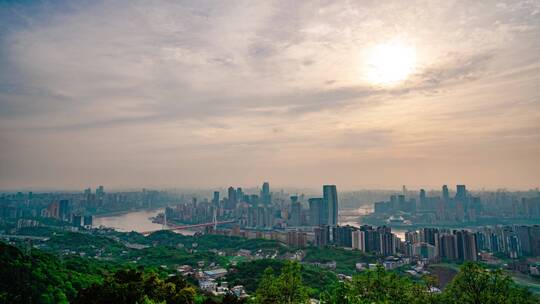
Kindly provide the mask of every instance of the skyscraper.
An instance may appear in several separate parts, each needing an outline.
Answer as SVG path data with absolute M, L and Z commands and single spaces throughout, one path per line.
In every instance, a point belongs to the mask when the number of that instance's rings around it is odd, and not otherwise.
M 515 228 L 516 232 L 516 234 L 519 240 L 522 253 L 522 254 L 526 255 L 530 255 L 532 251 L 531 246 L 531 227 L 529 226 L 525 226 L 521 225 L 523 226 L 518 226 Z
M 308 200 L 309 206 L 309 210 L 310 224 L 313 226 L 319 226 L 325 223 L 324 222 L 324 221 L 322 209 L 324 204 L 323 202 L 323 198 L 311 198 Z
M 60 218 L 59 217 L 59 203 L 57 202 L 53 202 L 47 207 L 47 211 L 48 217 Z
M 352 233 L 352 247 L 353 249 L 357 249 L 361 251 L 366 252 L 365 231 L 358 230 L 354 230 Z
M 458 258 L 457 247 L 457 239 L 456 235 L 450 234 L 442 234 L 439 238 L 439 253 L 438 253 L 441 258 L 449 259 L 450 260 L 454 260 Z
M 459 260 L 466 261 L 466 260 L 471 261 L 477 261 L 477 252 L 476 239 L 475 234 L 465 230 L 457 230 L 453 232 L 456 237 L 456 246 L 457 256 Z
M 424 189 L 420 189 L 420 193 L 419 198 L 421 206 L 425 207 L 426 201 L 426 193 Z
M 430 244 L 436 246 L 438 242 L 438 238 L 439 230 L 438 228 L 422 228 L 420 231 L 420 238 L 421 242 L 429 243 Z
M 232 186 L 228 188 L 228 192 L 227 207 L 229 209 L 234 209 L 236 206 L 237 199 L 236 194 L 236 190 Z
M 315 245 L 319 247 L 323 247 L 327 245 L 329 242 L 329 227 L 325 225 L 324 225 L 314 229 L 315 237 Z
M 238 187 L 236 191 L 236 198 L 238 202 L 242 201 L 244 196 L 244 195 L 243 191 L 241 187 Z
M 264 205 L 268 205 L 271 204 L 271 196 L 270 192 L 269 183 L 268 182 L 264 182 L 262 186 L 261 195 L 261 199 Z
M 436 247 L 430 244 L 421 242 L 419 243 L 413 244 L 413 255 L 416 256 L 431 260 L 435 258 L 436 257 L 438 253 Z
M 59 217 L 63 220 L 69 220 L 70 210 L 71 209 L 70 206 L 69 200 L 60 200 L 59 205 Z
M 338 222 L 338 203 L 337 190 L 335 185 L 323 185 L 323 211 L 325 223 L 331 227 L 337 226 Z
M 101 200 L 102 198 L 103 200 L 104 193 L 105 195 L 104 188 L 101 184 L 96 190 L 96 194 L 97 198 Z
M 214 191 L 213 195 L 213 199 L 212 202 L 214 205 L 215 206 L 219 206 L 220 196 L 220 192 L 218 191 Z
M 82 219 L 81 215 L 73 215 L 72 220 L 72 225 L 75 227 L 80 227 L 81 225 Z
M 333 237 L 335 244 L 339 246 L 350 248 L 352 248 L 352 234 L 356 229 L 356 228 L 346 225 L 348 226 L 339 226 L 334 228 L 333 231 L 334 236 Z
M 442 194 L 444 202 L 448 202 L 449 200 L 449 192 L 448 187 L 447 185 L 443 185 L 442 188 Z
M 464 185 L 457 185 L 456 188 L 457 192 L 456 193 L 456 200 L 460 201 L 465 202 L 467 198 L 467 193 L 466 186 Z
M 291 209 L 289 223 L 292 226 L 300 226 L 302 221 L 301 219 L 302 211 L 301 205 L 298 201 L 298 197 L 296 196 L 291 196 Z
M 92 226 L 93 222 L 93 216 L 91 215 L 86 215 L 88 216 L 84 216 L 84 226 Z
M 379 236 L 377 231 L 372 228 L 374 227 L 367 225 L 362 225 L 359 230 L 364 232 L 364 251 L 367 252 L 374 252 L 379 250 Z
M 391 227 L 381 226 L 377 227 L 377 231 L 379 238 L 379 253 L 386 256 L 391 255 L 396 253 L 396 241 L 395 237 L 391 232 Z

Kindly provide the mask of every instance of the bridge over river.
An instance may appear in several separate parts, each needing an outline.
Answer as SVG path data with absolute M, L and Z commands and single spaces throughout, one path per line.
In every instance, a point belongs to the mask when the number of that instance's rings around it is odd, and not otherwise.
M 208 227 L 217 227 L 217 225 L 220 225 L 234 223 L 237 221 L 233 220 L 229 220 L 227 221 L 215 221 L 207 223 L 194 224 L 190 225 L 172 225 L 165 222 L 162 229 L 158 229 L 149 231 L 145 231 L 141 232 L 143 235 L 147 235 L 157 231 L 166 230 L 172 231 L 177 230 L 184 230 L 193 228 Z

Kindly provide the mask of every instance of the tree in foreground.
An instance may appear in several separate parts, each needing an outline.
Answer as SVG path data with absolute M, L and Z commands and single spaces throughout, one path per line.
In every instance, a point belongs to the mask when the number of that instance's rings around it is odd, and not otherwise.
M 445 290 L 444 294 L 444 303 L 482 304 L 493 304 L 514 303 L 518 304 L 523 303 L 538 303 L 538 299 L 533 296 L 531 292 L 524 288 L 517 286 L 510 277 L 499 270 L 490 271 L 476 263 L 465 263 L 460 269 L 460 271 Z
M 400 276 L 394 273 L 385 271 L 382 267 L 364 272 L 353 277 L 352 281 L 340 283 L 335 286 L 328 288 L 321 298 L 321 302 L 330 304 L 353 303 L 407 303 L 426 304 L 430 303 L 453 304 L 509 304 L 514 303 L 521 304 L 538 303 L 538 299 L 525 288 L 517 286 L 508 275 L 504 274 L 501 270 L 491 271 L 475 263 L 465 263 L 457 275 L 447 287 L 442 294 L 431 293 L 430 289 L 435 283 L 432 278 L 425 278 L 420 282 L 415 282 L 406 277 Z
M 287 262 L 283 268 L 280 275 L 276 277 L 271 267 L 266 269 L 256 292 L 254 302 L 262 304 L 280 303 L 287 304 L 298 304 L 309 303 L 309 298 L 307 288 L 303 285 L 301 275 L 301 265 L 295 262 Z
M 196 293 L 193 287 L 189 286 L 185 280 L 177 276 L 162 280 L 154 273 L 144 273 L 133 270 L 122 270 L 117 272 L 112 276 L 107 277 L 103 283 L 99 284 L 94 284 L 88 288 L 84 289 L 79 292 L 75 301 L 77 303 L 170 303 L 189 304 L 193 303 Z
M 429 293 L 428 285 L 413 282 L 408 278 L 400 276 L 392 272 L 386 272 L 382 266 L 378 266 L 375 270 L 369 270 L 354 276 L 352 281 L 340 283 L 330 288 L 321 296 L 321 302 L 331 304 L 352 303 L 435 303 L 437 302 L 436 295 Z

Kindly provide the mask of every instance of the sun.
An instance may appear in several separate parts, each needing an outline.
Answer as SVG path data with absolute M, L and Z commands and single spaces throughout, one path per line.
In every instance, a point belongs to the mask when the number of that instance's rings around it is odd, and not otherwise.
M 400 41 L 395 40 L 377 45 L 368 50 L 365 60 L 366 65 L 365 70 L 365 76 L 368 82 L 378 85 L 395 85 L 400 83 L 407 79 L 414 71 L 416 63 L 416 52 L 415 48 Z

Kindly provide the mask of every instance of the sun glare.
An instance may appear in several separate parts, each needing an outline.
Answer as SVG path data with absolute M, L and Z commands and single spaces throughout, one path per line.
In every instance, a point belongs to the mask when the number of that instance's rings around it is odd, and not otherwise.
M 395 85 L 405 80 L 414 70 L 416 62 L 416 52 L 414 48 L 399 41 L 392 41 L 377 45 L 370 49 L 365 59 L 366 65 L 366 77 L 368 81 L 373 84 L 384 85 Z

